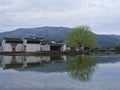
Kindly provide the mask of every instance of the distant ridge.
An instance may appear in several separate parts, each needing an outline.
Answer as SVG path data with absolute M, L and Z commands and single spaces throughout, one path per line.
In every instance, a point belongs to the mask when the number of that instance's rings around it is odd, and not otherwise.
M 67 27 L 55 27 L 49 26 L 45 26 L 43 27 L 27 28 L 20 28 L 12 31 L 0 33 L 0 41 L 2 41 L 3 37 L 13 37 L 22 38 L 35 36 L 42 37 L 49 39 L 51 39 L 59 41 L 64 41 L 65 38 L 67 34 L 71 28 Z M 102 35 L 96 34 L 96 38 L 98 39 L 99 46 L 103 48 L 111 48 L 115 46 L 116 44 L 120 42 L 120 36 L 118 35 Z

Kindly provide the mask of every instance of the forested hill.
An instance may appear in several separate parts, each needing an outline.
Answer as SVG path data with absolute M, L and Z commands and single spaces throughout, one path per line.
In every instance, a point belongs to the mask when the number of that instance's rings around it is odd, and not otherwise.
M 35 36 L 42 37 L 49 39 L 57 40 L 59 41 L 63 41 L 65 38 L 67 34 L 70 29 L 71 28 L 65 27 L 52 27 L 47 26 L 43 27 L 29 28 L 20 28 L 12 31 L 1 33 L 0 34 L 0 42 L 3 38 L 4 37 L 16 37 L 20 38 L 29 37 Z M 101 47 L 105 47 L 103 48 L 108 47 L 113 47 L 118 43 L 120 42 L 120 36 L 118 35 L 100 35 L 96 34 L 96 36 L 98 40 L 99 46 Z

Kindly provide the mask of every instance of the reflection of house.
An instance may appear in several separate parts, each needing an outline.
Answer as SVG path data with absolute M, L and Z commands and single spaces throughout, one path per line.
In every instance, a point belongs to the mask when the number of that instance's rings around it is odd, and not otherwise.
M 3 57 L 4 56 L 0 55 L 0 64 L 1 64 Z
M 2 42 L 2 47 L 4 52 L 19 52 L 20 51 L 31 52 L 46 51 L 65 51 L 66 49 L 66 45 L 62 43 L 59 43 L 55 41 L 49 40 L 42 38 L 32 37 L 34 38 L 24 38 L 23 40 L 18 38 L 4 38 Z
M 51 60 L 50 56 L 41 56 L 41 63 L 42 61 L 49 62 Z
M 4 51 L 3 50 L 2 47 L 2 43 L 0 41 L 0 52 Z
M 41 61 L 40 58 L 41 57 L 28 56 L 24 56 L 24 58 L 22 59 L 24 59 L 23 63 L 23 67 L 29 67 L 36 66 L 40 66 Z
M 23 65 L 23 60 L 22 56 L 3 56 L 2 64 L 3 68 L 8 68 L 15 67 L 19 67 Z
M 15 52 L 18 51 L 16 52 L 23 51 L 23 43 L 22 39 L 16 38 L 4 38 L 2 42 L 2 45 L 3 51 L 8 52 Z
M 46 63 L 50 62 L 50 56 L 34 57 L 36 56 L 3 56 L 2 61 L 1 59 L 2 65 L 2 67 L 5 69 L 9 68 L 13 68 L 22 67 L 20 68 L 24 67 L 22 68 L 27 67 L 31 67 L 40 66 L 42 62 L 43 64 Z

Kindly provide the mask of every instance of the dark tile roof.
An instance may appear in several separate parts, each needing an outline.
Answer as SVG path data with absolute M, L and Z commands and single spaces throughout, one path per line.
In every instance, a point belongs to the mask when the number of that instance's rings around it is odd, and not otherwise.
M 41 44 L 44 45 L 48 44 L 49 46 L 51 43 L 51 41 L 49 40 L 45 40 L 45 39 L 41 41 Z
M 58 43 L 51 43 L 50 46 L 62 46 L 64 44 Z
M 47 44 L 51 46 L 59 46 L 63 45 L 63 44 L 55 42 L 54 44 L 53 41 L 49 40 L 42 40 L 41 43 L 42 45 L 46 45 Z
M 14 38 L 4 37 L 4 40 L 6 40 L 6 43 L 23 43 L 23 40 L 19 38 Z
M 35 37 L 31 38 L 23 38 L 27 40 L 27 43 L 40 43 L 43 38 L 40 38 Z
M 32 41 L 37 40 L 41 40 L 45 38 L 39 37 L 28 37 L 30 38 L 25 38 L 23 39 L 30 40 L 34 40 Z

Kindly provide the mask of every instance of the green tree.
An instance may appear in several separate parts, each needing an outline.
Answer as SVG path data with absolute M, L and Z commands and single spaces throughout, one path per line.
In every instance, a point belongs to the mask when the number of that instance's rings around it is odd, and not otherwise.
M 81 26 L 74 28 L 71 29 L 66 37 L 65 42 L 67 45 L 74 47 L 78 47 L 80 52 L 80 48 L 83 46 L 84 48 L 85 46 L 88 47 L 92 48 L 92 47 L 96 46 L 97 42 L 97 41 L 94 34 L 90 31 L 90 27 L 88 26 L 82 25 L 84 26 Z

